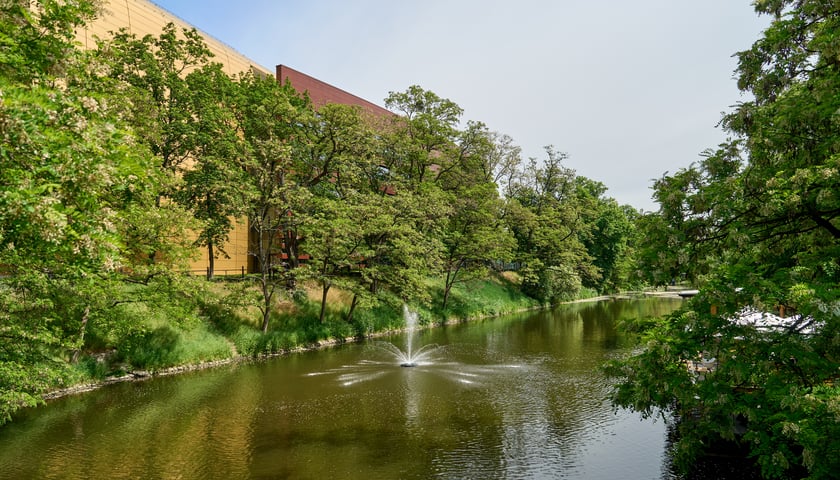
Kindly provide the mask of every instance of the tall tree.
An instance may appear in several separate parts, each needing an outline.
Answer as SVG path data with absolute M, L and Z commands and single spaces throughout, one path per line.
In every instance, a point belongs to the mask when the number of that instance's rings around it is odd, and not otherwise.
M 309 267 L 314 271 L 313 277 L 320 283 L 322 291 L 319 321 L 324 323 L 329 291 L 335 285 L 349 287 L 347 279 L 357 271 L 364 261 L 363 239 L 361 235 L 362 230 L 356 222 L 359 218 L 358 208 L 350 197 L 352 193 L 341 198 L 332 198 L 324 197 L 314 199 L 316 213 L 308 224 L 301 229 L 306 238 L 307 251 L 312 257 L 312 263 Z
M 367 291 L 355 290 L 357 300 L 370 300 L 370 295 L 376 295 L 381 288 L 386 288 L 405 301 L 427 302 L 431 300 L 425 281 L 430 276 L 440 273 L 441 238 L 443 221 L 450 212 L 449 207 L 441 198 L 439 189 L 428 189 L 421 194 L 397 187 L 393 194 L 379 193 L 375 195 L 367 195 L 367 208 L 361 226 L 364 232 L 366 252 L 365 263 L 360 278 Z
M 598 278 L 599 274 L 580 238 L 592 227 L 586 221 L 586 212 L 579 200 L 575 171 L 562 165 L 567 155 L 546 146 L 547 158 L 541 163 L 532 158 L 519 174 L 510 188 L 506 210 L 506 219 L 517 240 L 517 261 L 523 264 L 523 285 L 528 293 L 543 302 L 552 302 L 562 299 L 574 298 L 582 287 L 582 278 Z
M 374 146 L 376 137 L 370 120 L 358 106 L 328 104 L 319 108 L 308 128 L 310 141 L 306 157 L 307 169 L 313 172 L 305 179 L 305 185 L 313 193 L 309 208 L 298 233 L 312 262 L 308 267 L 322 287 L 320 321 L 324 321 L 329 291 L 335 284 L 355 292 L 360 267 L 371 254 L 365 248 L 364 237 L 368 214 L 375 207 L 371 203 L 367 172 L 374 170 L 377 162 Z
M 145 215 L 145 222 L 135 222 L 128 233 L 132 237 L 130 244 L 138 254 L 146 257 L 146 266 L 137 265 L 138 273 L 144 273 L 150 278 L 173 268 L 185 269 L 187 260 L 195 251 L 188 232 L 194 228 L 193 216 L 173 200 L 188 161 L 196 157 L 201 139 L 202 122 L 192 90 L 186 78 L 189 73 L 208 66 L 211 54 L 200 35 L 195 29 L 178 29 L 170 22 L 163 29 L 159 36 L 147 35 L 140 39 L 123 29 L 113 34 L 112 38 L 99 41 L 97 51 L 106 76 L 111 79 L 110 93 L 123 96 L 126 113 L 138 138 L 155 155 L 159 177 L 156 209 L 148 215 L 139 211 L 137 215 Z
M 73 47 L 74 29 L 90 18 L 95 6 L 89 2 L 62 2 L 45 0 L 37 2 L 4 2 L 0 8 L 0 36 L 4 60 L 0 73 L 0 283 L 0 423 L 7 421 L 12 410 L 39 402 L 41 392 L 58 381 L 61 359 L 74 360 L 84 343 L 87 326 L 111 297 L 108 284 L 120 268 L 131 264 L 124 236 L 124 227 L 137 218 L 134 212 L 148 210 L 150 197 L 143 192 L 156 192 L 155 175 L 150 153 L 136 141 L 131 128 L 122 121 L 119 99 L 85 87 L 96 82 L 84 77 L 98 68 Z
M 492 145 L 492 149 L 485 158 L 480 167 L 485 180 L 493 183 L 498 186 L 501 195 L 506 196 L 510 193 L 511 186 L 521 166 L 521 147 L 514 144 L 514 140 L 508 135 L 490 132 L 490 141 Z
M 485 276 L 492 265 L 511 258 L 515 243 L 513 234 L 502 221 L 502 203 L 496 178 L 505 175 L 506 169 L 511 168 L 511 159 L 507 144 L 494 143 L 495 137 L 481 122 L 468 122 L 467 127 L 459 133 L 456 142 L 447 152 L 458 156 L 447 160 L 449 167 L 436 175 L 436 183 L 448 196 L 451 212 L 442 232 L 443 253 L 442 262 L 444 285 L 442 308 L 446 309 L 453 286 L 457 283 Z
M 633 241 L 635 234 L 635 220 L 638 215 L 630 206 L 621 206 L 613 199 L 606 196 L 607 188 L 601 183 L 581 176 L 575 178 L 577 198 L 583 221 L 589 228 L 579 230 L 578 237 L 585 247 L 597 272 L 595 276 L 591 275 L 583 278 L 583 285 L 603 293 L 613 293 L 630 284 L 631 269 L 634 262 Z
M 450 211 L 445 196 L 431 181 L 416 183 L 416 179 L 383 166 L 404 147 L 394 148 L 393 138 L 388 138 L 390 131 L 374 127 L 379 134 L 372 136 L 373 156 L 355 163 L 362 170 L 356 192 L 350 200 L 357 232 L 362 238 L 361 250 L 363 261 L 362 267 L 346 287 L 354 294 L 346 320 L 351 321 L 356 307 L 376 304 L 381 287 L 385 288 L 406 301 L 431 301 L 424 282 L 431 275 L 438 273 L 442 227 Z
M 183 29 L 179 31 L 174 24 L 168 23 L 159 36 L 148 35 L 139 38 L 123 29 L 115 33 L 109 41 L 100 42 L 99 49 L 103 56 L 110 59 L 110 76 L 133 86 L 136 90 L 130 91 L 134 120 L 142 139 L 159 159 L 161 170 L 175 174 L 192 157 L 200 137 L 196 135 L 197 126 L 196 103 L 192 101 L 193 92 L 187 80 L 187 75 L 194 70 L 209 65 L 212 54 L 199 33 L 194 29 Z
M 392 132 L 397 140 L 385 166 L 393 173 L 398 173 L 411 180 L 414 185 L 418 185 L 455 167 L 458 156 L 450 151 L 456 149 L 458 133 L 457 126 L 463 111 L 456 103 L 414 85 L 410 87 L 404 92 L 391 92 L 385 101 L 386 107 L 402 114 L 391 119 L 400 126 Z
M 185 208 L 190 210 L 201 223 L 194 245 L 207 248 L 208 261 L 207 278 L 212 279 L 215 272 L 215 259 L 220 255 L 228 256 L 224 248 L 237 217 L 243 215 L 242 182 L 245 173 L 235 159 L 240 158 L 243 146 L 237 132 L 233 110 L 234 85 L 232 79 L 225 74 L 220 64 L 209 64 L 187 74 L 186 79 L 195 122 L 193 151 L 183 176 L 183 181 L 173 197 Z
M 840 30 L 840 10 L 835 2 L 756 1 L 756 12 L 773 15 L 773 22 L 751 48 L 738 54 L 738 86 L 754 96 L 724 117 L 723 125 L 734 137 L 697 164 L 657 182 L 655 191 L 660 202 L 659 223 L 667 228 L 667 235 L 651 238 L 672 268 L 701 262 L 706 274 L 698 277 L 702 291 L 684 311 L 651 327 L 644 352 L 612 367 L 623 378 L 616 387 L 615 402 L 650 414 L 658 410 L 678 414 L 681 438 L 676 448 L 684 460 L 695 457 L 715 438 L 740 439 L 760 464 L 765 477 L 806 476 L 810 478 L 833 478 L 840 467 L 837 455 L 840 426 L 836 407 L 840 399 L 837 367 L 840 362 L 840 262 L 840 171 L 837 120 L 840 80 L 836 32 Z M 789 317 L 778 329 L 764 330 L 744 321 L 744 307 Z M 693 379 L 684 362 L 702 356 L 715 359 L 714 368 L 700 381 Z M 733 419 L 744 419 L 747 433 L 734 437 Z
M 4 1 L 0 6 L 0 17 L 2 24 L 0 31 L 0 73 L 5 80 L 27 84 L 38 79 L 49 83 L 61 78 L 71 63 L 67 61 L 77 54 L 74 44 L 76 29 L 93 19 L 98 12 L 98 4 L 93 1 L 64 2 L 57 0 L 36 0 L 31 2 L 17 1 Z
M 519 151 L 508 138 L 492 134 L 483 123 L 469 121 L 463 130 L 458 126 L 463 111 L 456 103 L 416 86 L 411 86 L 404 92 L 391 92 L 385 105 L 403 114 L 395 120 L 394 140 L 385 156 L 389 171 L 407 180 L 407 187 L 429 199 L 436 199 L 447 208 L 434 208 L 430 211 L 446 212 L 439 226 L 430 226 L 430 233 L 435 234 L 442 247 L 440 267 L 444 283 L 442 305 L 445 309 L 455 283 L 486 273 L 488 265 L 505 256 L 512 250 L 513 238 L 509 230 L 500 222 L 501 210 L 498 181 L 509 176 L 519 159 Z
M 304 166 L 301 158 L 306 158 L 309 140 L 303 128 L 312 122 L 312 112 L 309 102 L 299 96 L 290 85 L 281 85 L 272 78 L 262 78 L 249 73 L 238 79 L 235 105 L 238 133 L 245 143 L 245 150 L 240 160 L 241 169 L 246 173 L 243 189 L 246 213 L 251 231 L 249 255 L 255 260 L 263 299 L 260 308 L 263 316 L 262 329 L 267 332 L 276 296 L 284 286 L 294 288 L 299 254 L 298 245 L 299 226 L 306 219 L 311 193 L 306 184 L 313 172 Z

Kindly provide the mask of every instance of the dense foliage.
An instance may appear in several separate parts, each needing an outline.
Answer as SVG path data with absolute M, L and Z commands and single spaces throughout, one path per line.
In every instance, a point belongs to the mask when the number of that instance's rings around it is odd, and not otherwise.
M 74 44 L 75 30 L 96 16 L 96 2 L 91 0 L 0 1 L 0 336 L 0 424 L 18 408 L 37 403 L 43 392 L 91 375 L 161 368 L 179 363 L 277 351 L 320 340 L 367 334 L 402 321 L 399 306 L 405 301 L 419 306 L 428 321 L 493 313 L 575 297 L 582 287 L 605 292 L 627 286 L 634 235 L 632 209 L 618 207 L 599 183 L 580 177 L 562 165 L 565 155 L 548 148 L 548 159 L 522 162 L 518 146 L 480 122 L 464 121 L 459 105 L 416 86 L 389 95 L 384 104 L 396 114 L 378 118 L 357 107 L 342 105 L 313 106 L 305 94 L 248 71 L 232 77 L 225 74 L 195 30 L 180 30 L 170 23 L 157 35 L 138 37 L 123 30 L 98 41 L 96 48 L 84 52 Z M 211 260 L 208 278 L 214 277 L 212 259 L 224 254 L 229 234 L 236 223 L 250 226 L 252 274 L 237 283 L 215 284 L 184 273 L 199 248 L 205 248 Z M 521 268 L 525 288 L 536 300 L 510 295 L 519 284 L 502 280 L 499 271 Z M 466 297 L 480 298 L 474 310 Z
M 621 379 L 615 390 L 615 403 L 647 413 L 674 412 L 679 422 L 678 456 L 685 464 L 723 439 L 739 443 L 756 459 L 766 477 L 835 478 L 840 468 L 840 385 L 840 195 L 840 42 L 840 9 L 835 1 L 755 1 L 757 12 L 774 16 L 770 26 L 749 50 L 738 53 L 738 86 L 753 97 L 725 116 L 722 123 L 733 139 L 706 154 L 700 163 L 656 181 L 655 194 L 661 209 L 641 221 L 650 244 L 641 255 L 650 263 L 649 279 L 661 282 L 684 277 L 698 282 L 702 291 L 684 311 L 663 321 L 642 326 L 647 346 L 640 354 L 609 367 Z M 746 321 L 746 308 L 787 318 L 779 328 L 761 328 Z M 710 361 L 712 371 L 696 374 L 686 368 L 686 361 Z

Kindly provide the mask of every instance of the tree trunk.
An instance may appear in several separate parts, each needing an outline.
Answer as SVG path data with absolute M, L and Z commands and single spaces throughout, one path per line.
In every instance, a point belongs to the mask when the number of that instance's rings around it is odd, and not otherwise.
M 261 286 L 263 297 L 263 315 L 262 332 L 267 333 L 269 325 L 270 316 L 272 309 L 273 290 L 270 284 L 271 280 L 268 273 L 264 269 L 261 275 Z
M 214 251 L 212 242 L 208 242 L 208 255 L 209 261 L 207 273 L 207 280 L 212 280 L 214 276 Z
M 464 260 L 459 260 L 456 265 L 455 269 L 448 269 L 446 277 L 445 282 L 444 296 L 442 304 L 442 309 L 446 308 L 451 291 L 454 284 L 456 282 L 457 276 L 464 264 Z
M 84 339 L 86 330 L 86 326 L 88 322 L 90 310 L 90 306 L 86 305 L 82 318 L 80 332 L 80 343 L 79 347 L 74 351 L 72 356 L 71 363 L 76 364 L 78 361 L 80 356 L 81 350 L 84 344 Z
M 322 297 L 320 313 L 319 318 L 319 322 L 323 324 L 324 323 L 325 311 L 327 302 L 327 298 L 328 292 L 331 286 L 331 281 L 325 280 L 322 285 Z
M 451 286 L 450 284 L 446 284 L 444 291 L 444 294 L 442 304 L 442 310 L 446 309 L 449 297 L 450 296 Z
M 442 310 L 446 309 L 452 286 L 454 282 L 454 276 L 451 271 L 447 271 L 445 282 L 444 294 L 442 304 Z
M 296 287 L 296 280 L 294 271 L 299 267 L 299 255 L 297 241 L 297 232 L 288 221 L 283 229 L 283 250 L 286 255 L 286 263 L 285 267 L 286 275 L 286 289 L 289 291 L 294 291 Z
M 356 307 L 358 303 L 358 295 L 354 294 L 346 319 L 348 323 L 352 322 L 354 312 Z
M 259 222 L 255 231 L 257 236 L 256 240 L 257 246 L 257 260 L 259 264 L 260 276 L 260 285 L 263 298 L 262 312 L 263 316 L 262 328 L 263 334 L 268 331 L 270 316 L 272 309 L 272 304 L 273 290 L 270 277 L 272 268 L 271 261 L 271 250 L 272 242 L 268 235 L 272 234 L 267 228 L 269 217 L 267 211 L 263 210 L 259 218 Z

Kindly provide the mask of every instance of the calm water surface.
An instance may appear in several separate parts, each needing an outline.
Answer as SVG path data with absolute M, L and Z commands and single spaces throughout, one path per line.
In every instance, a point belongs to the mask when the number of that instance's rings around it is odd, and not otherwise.
M 666 427 L 663 422 L 643 421 L 633 412 L 613 412 L 606 398 L 609 384 L 597 368 L 608 359 L 628 354 L 634 345 L 615 331 L 620 318 L 662 315 L 679 306 L 680 300 L 652 299 L 562 306 L 551 312 L 538 312 L 415 332 L 414 346 L 439 344 L 426 362 L 404 369 L 374 341 L 137 383 L 118 384 L 93 392 L 50 402 L 48 406 L 27 411 L 0 429 L 0 478 L 161 478 L 418 479 L 673 478 L 666 456 Z M 407 338 L 403 335 L 385 339 L 405 350 Z

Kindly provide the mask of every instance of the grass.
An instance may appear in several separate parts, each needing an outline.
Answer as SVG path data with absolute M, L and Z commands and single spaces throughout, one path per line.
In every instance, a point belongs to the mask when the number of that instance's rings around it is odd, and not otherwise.
M 282 353 L 330 341 L 341 342 L 346 339 L 404 328 L 404 300 L 386 291 L 380 291 L 375 300 L 366 299 L 357 306 L 351 321 L 346 320 L 353 295 L 336 287 L 329 292 L 324 321 L 319 321 L 321 292 L 317 284 L 305 285 L 301 293 L 293 298 L 280 296 L 274 303 L 268 331 L 261 331 L 262 317 L 258 308 L 259 291 L 250 282 L 221 280 L 208 282 L 200 278 L 177 277 L 155 284 L 125 284 L 114 296 L 117 301 L 91 315 L 84 338 L 83 355 L 77 363 L 70 363 L 71 351 L 67 349 L 47 365 L 28 365 L 27 373 L 43 380 L 40 385 L 20 387 L 34 402 L 44 391 L 92 382 L 138 370 L 158 371 L 162 369 L 230 358 L 236 355 L 251 357 Z M 443 286 L 442 279 L 429 279 L 426 283 L 429 295 L 427 301 L 410 303 L 407 307 L 417 313 L 419 325 L 440 324 L 453 321 L 465 321 L 540 307 L 539 302 L 522 294 L 518 275 L 510 271 L 483 279 L 459 283 L 453 287 L 446 308 L 442 308 Z M 24 403 L 0 402 L 0 423 Z M 595 292 L 582 292 L 582 296 L 595 295 Z
M 119 355 L 121 360 L 135 367 L 146 369 L 157 369 L 186 364 L 194 364 L 232 357 L 231 344 L 223 337 L 212 331 L 206 323 L 199 323 L 191 328 L 185 329 L 169 326 L 162 326 L 149 330 L 145 330 L 134 334 L 127 338 Z
M 185 289 L 188 294 L 171 296 L 160 303 L 130 303 L 115 309 L 109 321 L 93 326 L 87 343 L 88 355 L 70 368 L 65 376 L 67 382 L 81 383 L 135 370 L 155 370 L 228 358 L 236 354 L 249 357 L 282 353 L 330 341 L 336 341 L 404 328 L 403 300 L 387 292 L 380 292 L 376 301 L 358 305 L 351 322 L 346 320 L 352 295 L 337 288 L 330 289 L 324 322 L 319 321 L 321 292 L 318 285 L 307 285 L 296 299 L 284 298 L 276 301 L 267 333 L 261 332 L 261 317 L 253 302 L 255 290 L 245 282 L 207 282 L 197 279 L 188 282 Z M 443 281 L 428 280 L 431 302 L 410 304 L 408 308 L 417 311 L 420 325 L 438 324 L 453 320 L 462 321 L 514 312 L 538 306 L 537 302 L 520 293 L 517 275 L 509 272 L 486 279 L 455 284 L 446 309 L 442 309 Z
M 506 272 L 486 279 L 475 280 L 455 284 L 452 289 L 445 309 L 441 307 L 443 298 L 443 285 L 441 281 L 430 281 L 429 287 L 433 294 L 433 302 L 428 312 L 438 321 L 443 322 L 458 320 L 468 320 L 511 313 L 540 306 L 537 301 L 522 294 L 519 288 L 519 278 L 514 272 Z

